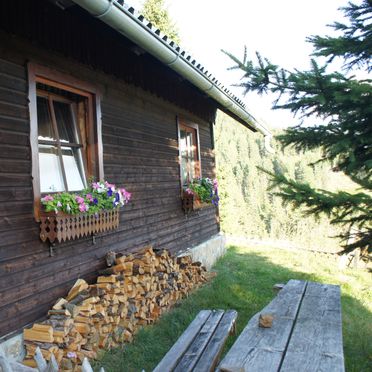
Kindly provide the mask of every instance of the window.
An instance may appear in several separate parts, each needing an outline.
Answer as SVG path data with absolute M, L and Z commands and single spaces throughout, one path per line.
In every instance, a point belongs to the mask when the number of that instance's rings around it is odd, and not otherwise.
M 196 124 L 186 123 L 180 120 L 179 125 L 179 151 L 180 167 L 181 181 L 182 185 L 185 185 L 197 177 L 201 177 L 200 159 L 198 126 Z
M 81 82 L 76 81 L 72 78 L 50 70 L 46 68 L 29 64 L 29 91 L 31 132 L 32 168 L 34 195 L 34 213 L 37 220 L 39 219 L 40 198 L 43 194 L 62 191 L 79 191 L 87 186 L 87 179 L 91 177 L 98 179 L 103 179 L 102 149 L 100 121 L 99 115 L 100 111 L 99 101 L 95 89 Z

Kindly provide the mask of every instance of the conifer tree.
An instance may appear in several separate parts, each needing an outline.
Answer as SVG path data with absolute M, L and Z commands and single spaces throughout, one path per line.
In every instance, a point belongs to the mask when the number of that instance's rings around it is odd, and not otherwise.
M 145 18 L 152 22 L 154 26 L 158 28 L 171 39 L 177 43 L 180 44 L 180 39 L 176 25 L 172 21 L 165 6 L 164 0 L 146 0 L 141 11 Z
M 231 69 L 240 69 L 245 72 L 240 85 L 246 92 L 255 91 L 261 94 L 272 91 L 277 97 L 273 104 L 273 109 L 286 109 L 306 120 L 307 124 L 301 124 L 289 128 L 278 138 L 284 146 L 292 146 L 299 151 L 321 148 L 323 156 L 317 162 L 329 162 L 335 172 L 342 171 L 359 186 L 354 193 L 345 191 L 332 192 L 327 190 L 315 189 L 308 184 L 291 179 L 280 173 L 271 173 L 274 188 L 278 190 L 275 194 L 280 195 L 286 203 L 291 203 L 294 207 L 305 206 L 308 214 L 318 215 L 323 214 L 328 215 L 332 223 L 344 225 L 346 231 L 342 235 L 345 250 L 349 251 L 358 247 L 365 251 L 372 251 L 372 82 L 368 75 L 372 68 L 372 0 L 363 0 L 358 4 L 350 3 L 342 9 L 346 17 L 345 23 L 334 23 L 331 27 L 338 32 L 338 36 L 312 36 L 307 39 L 315 46 L 310 71 L 289 71 L 279 67 L 257 53 L 257 62 L 247 59 L 246 49 L 242 60 L 229 53 L 225 52 L 236 64 Z M 332 72 L 332 62 L 337 59 L 343 60 L 343 72 Z M 362 79 L 350 74 L 357 72 L 366 76 Z M 319 57 L 326 57 L 326 62 L 318 63 Z

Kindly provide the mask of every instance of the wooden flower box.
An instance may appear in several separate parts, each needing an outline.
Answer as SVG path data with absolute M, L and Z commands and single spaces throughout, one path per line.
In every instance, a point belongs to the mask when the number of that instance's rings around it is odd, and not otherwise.
M 40 222 L 40 239 L 44 242 L 48 240 L 52 243 L 56 241 L 61 242 L 80 238 L 97 233 L 103 232 L 117 228 L 119 225 L 119 210 L 117 209 L 106 211 L 102 211 L 97 214 L 90 215 L 84 214 L 72 215 L 63 213 L 45 212 L 41 215 Z
M 203 202 L 197 197 L 191 194 L 184 193 L 182 197 L 182 205 L 183 209 L 186 214 L 209 206 L 212 204 L 204 202 Z

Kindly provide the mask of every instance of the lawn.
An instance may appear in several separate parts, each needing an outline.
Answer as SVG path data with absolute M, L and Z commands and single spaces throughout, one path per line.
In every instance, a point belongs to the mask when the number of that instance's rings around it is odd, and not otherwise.
M 303 251 L 293 251 L 270 248 L 255 248 L 231 246 L 224 257 L 218 261 L 213 270 L 219 274 L 210 282 L 182 301 L 153 325 L 145 327 L 137 334 L 133 343 L 106 353 L 97 365 L 103 365 L 106 372 L 133 371 L 151 371 L 201 309 L 236 309 L 238 313 L 237 334 L 241 332 L 249 319 L 271 301 L 274 295 L 272 288 L 273 284 L 287 281 L 291 279 L 303 279 L 341 285 L 342 297 L 344 349 L 345 355 L 346 371 L 351 372 L 372 371 L 372 276 L 370 272 L 350 269 L 338 270 L 336 259 Z M 235 339 L 230 338 L 228 349 Z

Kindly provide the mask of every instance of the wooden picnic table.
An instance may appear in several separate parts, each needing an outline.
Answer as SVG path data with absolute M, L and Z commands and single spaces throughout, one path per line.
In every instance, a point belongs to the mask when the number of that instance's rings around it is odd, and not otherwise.
M 317 371 L 344 372 L 344 364 L 341 315 L 340 290 L 339 286 L 295 280 L 290 280 L 280 291 L 273 301 L 251 319 L 238 338 L 219 365 L 217 370 L 227 372 L 253 372 L 258 371 L 263 372 L 313 372 Z M 273 318 L 272 326 L 268 328 L 259 327 L 259 314 L 271 314 Z
M 193 321 L 176 342 L 153 371 L 154 372 L 207 372 L 214 371 L 227 338 L 235 329 L 235 324 L 238 313 L 234 310 L 201 310 Z

